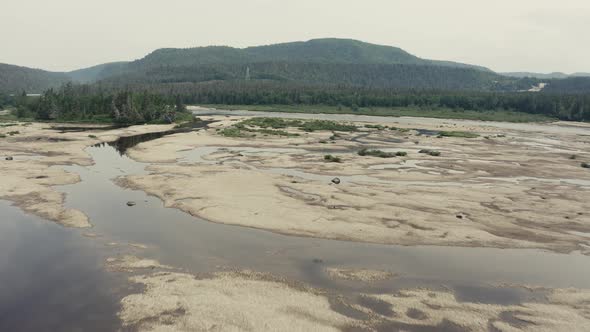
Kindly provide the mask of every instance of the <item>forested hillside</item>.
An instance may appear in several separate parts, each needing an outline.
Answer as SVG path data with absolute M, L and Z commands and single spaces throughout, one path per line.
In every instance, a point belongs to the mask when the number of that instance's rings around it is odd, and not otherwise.
M 0 64 L 0 92 L 11 94 L 21 93 L 22 91 L 26 91 L 28 93 L 40 93 L 51 87 L 56 87 L 61 85 L 70 80 L 65 74 L 50 72 L 42 70 L 5 64 Z
M 590 93 L 590 88 L 585 79 L 568 78 L 561 80 L 547 78 L 511 77 L 501 75 L 482 67 L 452 62 L 422 59 L 396 47 L 376 45 L 348 39 L 317 39 L 304 42 L 298 42 L 252 47 L 242 49 L 222 46 L 199 47 L 184 49 L 159 49 L 136 61 L 108 63 L 66 73 L 53 73 L 13 66 L 0 67 L 0 91 L 19 92 L 24 89 L 29 92 L 39 92 L 47 88 L 58 86 L 70 80 L 76 83 L 94 83 L 116 85 L 123 88 L 129 85 L 176 83 L 193 83 L 223 81 L 255 81 L 298 84 L 302 85 L 360 87 L 374 89 L 421 89 L 454 91 L 507 92 L 525 91 L 542 83 L 550 83 L 542 92 L 567 93 Z
M 127 68 L 128 62 L 114 62 L 112 63 L 107 63 L 87 68 L 72 71 L 67 73 L 67 76 L 73 81 L 79 83 L 90 83 L 94 82 L 113 76 L 120 75 L 126 72 Z
M 220 80 L 231 80 L 258 79 L 305 83 L 345 85 L 386 88 L 403 88 L 471 89 L 477 90 L 514 88 L 518 86 L 529 89 L 529 85 L 519 85 L 518 79 L 502 77 L 482 67 L 445 61 L 424 60 L 395 47 L 376 45 L 353 40 L 341 39 L 318 39 L 305 42 L 299 42 L 253 47 L 242 49 L 220 46 L 201 47 L 185 49 L 159 49 L 141 59 L 128 63 L 118 63 L 81 70 L 70 74 L 81 82 L 91 82 L 100 80 L 123 85 L 133 83 L 180 82 L 198 82 Z
M 321 85 L 338 85 L 371 88 L 420 89 L 468 90 L 493 91 L 513 91 L 529 88 L 538 81 L 531 79 L 518 79 L 506 78 L 491 72 L 483 71 L 469 68 L 460 68 L 428 65 L 342 64 L 270 62 L 272 63 L 234 64 L 215 64 L 192 66 L 159 66 L 145 70 L 132 72 L 105 79 L 104 82 L 123 85 L 127 84 L 189 82 L 200 82 L 222 80 L 230 81 L 237 80 L 273 80 L 279 82 L 292 82 Z
M 295 42 L 253 47 L 242 49 L 220 46 L 200 47 L 184 49 L 160 49 L 153 52 L 142 59 L 133 62 L 132 66 L 152 67 L 163 65 L 190 66 L 210 64 L 248 64 L 264 62 L 309 63 L 348 64 L 411 64 L 436 65 L 452 67 L 471 67 L 483 70 L 488 70 L 481 67 L 442 61 L 435 61 L 422 59 L 396 47 L 377 45 L 354 40 L 342 39 L 317 39 L 304 42 Z

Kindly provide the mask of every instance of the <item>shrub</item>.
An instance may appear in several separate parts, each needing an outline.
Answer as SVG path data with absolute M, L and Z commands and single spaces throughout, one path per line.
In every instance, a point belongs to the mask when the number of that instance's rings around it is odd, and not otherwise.
M 304 131 L 309 132 L 324 130 L 334 131 L 351 132 L 357 131 L 358 128 L 354 125 L 342 124 L 334 121 L 324 120 L 311 120 L 313 121 L 308 121 L 302 124 L 299 128 Z
M 479 135 L 475 133 L 459 131 L 442 131 L 439 133 L 439 137 L 452 137 L 471 138 L 475 138 L 479 137 Z
M 361 149 L 358 153 L 358 155 L 363 156 L 370 156 L 384 158 L 392 158 L 396 157 L 396 153 L 390 153 L 379 150 L 371 150 L 364 148 L 365 149 Z
M 330 155 L 326 155 L 325 154 L 324 159 L 326 162 L 331 162 L 340 163 L 342 162 L 341 158 Z
M 401 151 L 399 151 L 394 155 L 402 157 L 407 156 L 407 152 Z
M 226 128 L 219 131 L 219 132 L 222 136 L 229 137 L 245 137 L 249 136 L 247 135 L 240 130 L 239 128 L 231 127 L 230 128 Z
M 364 126 L 365 128 L 372 129 L 383 130 L 387 128 L 388 127 L 385 127 L 381 125 L 376 125 L 368 124 Z
M 441 154 L 441 152 L 433 150 L 425 149 L 423 149 L 418 152 L 422 154 L 427 154 L 431 156 L 440 156 Z
M 577 155 L 572 155 L 568 158 L 572 160 L 573 160 L 577 159 Z
M 88 135 L 88 137 L 93 139 L 97 139 L 97 136 L 95 135 Z
M 582 164 L 581 162 L 581 167 L 585 168 L 590 169 L 590 164 L 585 162 L 583 162 Z

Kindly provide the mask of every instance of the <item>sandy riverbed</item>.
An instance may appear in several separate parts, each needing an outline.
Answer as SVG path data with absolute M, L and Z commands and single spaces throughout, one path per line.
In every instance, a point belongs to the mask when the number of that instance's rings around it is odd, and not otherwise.
M 0 139 L 0 199 L 8 200 L 28 212 L 59 223 L 65 226 L 81 228 L 92 227 L 85 214 L 80 211 L 64 208 L 64 195 L 55 190 L 55 186 L 75 183 L 79 181 L 79 175 L 66 172 L 59 165 L 92 165 L 92 160 L 84 150 L 88 146 L 105 141 L 110 141 L 122 136 L 128 136 L 148 132 L 160 131 L 171 128 L 171 126 L 138 126 L 122 129 L 104 131 L 64 132 L 48 129 L 59 124 L 25 123 L 16 123 L 9 126 L 3 124 L 0 128 L 0 135 L 7 136 Z M 14 160 L 5 160 L 11 156 Z
M 245 271 L 221 272 L 213 275 L 199 276 L 173 271 L 146 272 L 145 270 L 160 265 L 156 262 L 127 257 L 123 259 L 110 259 L 117 268 L 134 273 L 130 280 L 145 287 L 144 292 L 128 295 L 122 301 L 122 307 L 119 314 L 124 326 L 142 331 L 275 331 L 279 330 L 300 331 L 398 331 L 555 331 L 559 330 L 586 331 L 590 328 L 590 312 L 587 304 L 590 299 L 589 291 L 571 289 L 544 289 L 546 295 L 543 301 L 501 305 L 460 301 L 452 292 L 424 289 L 406 289 L 393 294 L 362 294 L 356 303 L 348 303 L 344 298 L 330 299 L 323 292 L 268 275 Z
M 128 152 L 133 159 L 154 163 L 148 169 L 151 174 L 120 179 L 120 184 L 144 190 L 161 198 L 168 205 L 215 222 L 253 227 L 287 234 L 378 243 L 412 245 L 417 244 L 514 248 L 541 248 L 562 252 L 581 251 L 587 253 L 590 245 L 590 172 L 580 167 L 580 162 L 589 159 L 590 136 L 569 133 L 547 135 L 541 132 L 506 130 L 484 126 L 462 125 L 458 122 L 446 125 L 424 125 L 418 129 L 466 131 L 481 134 L 479 138 L 440 138 L 422 135 L 416 131 L 395 131 L 364 128 L 358 133 L 343 133 L 335 140 L 330 140 L 331 132 L 304 133 L 292 128 L 289 132 L 300 133 L 300 137 L 286 138 L 259 135 L 254 138 L 223 138 L 215 129 L 171 136 L 141 144 Z M 388 151 L 406 151 L 408 156 L 389 159 L 359 156 L 355 153 L 363 147 L 377 148 Z M 327 163 L 322 159 L 326 153 L 342 157 L 344 163 Z M 229 127 L 237 120 L 219 117 L 214 127 Z M 419 149 L 434 149 L 443 153 L 439 158 L 418 153 Z M 336 186 L 329 180 L 338 176 L 343 182 Z
M 216 131 L 237 121 L 219 116 L 208 131 L 177 134 L 141 144 L 128 151 L 131 158 L 150 163 L 148 174 L 119 177 L 118 184 L 141 189 L 163 199 L 165 204 L 218 223 L 258 228 L 285 234 L 378 243 L 412 245 L 424 244 L 518 248 L 541 248 L 562 252 L 580 251 L 587 254 L 590 243 L 590 197 L 589 172 L 578 165 L 590 159 L 590 136 L 499 129 L 494 127 L 454 124 L 407 127 L 434 130 L 460 130 L 480 133 L 480 138 L 439 138 L 421 135 L 416 131 L 365 129 L 330 140 L 331 132 L 304 133 L 291 128 L 300 137 L 225 138 Z M 399 329 L 414 331 L 446 330 L 553 331 L 557 330 L 588 331 L 590 319 L 588 290 L 543 288 L 544 299 L 503 305 L 465 301 L 449 290 L 410 287 L 395 293 L 382 293 L 371 286 L 382 280 L 396 281 L 398 272 L 330 266 L 325 274 L 336 282 L 366 283 L 356 301 L 277 276 L 248 271 L 222 270 L 201 276 L 160 263 L 152 257 L 138 258 L 128 253 L 107 260 L 106 267 L 114 273 L 129 273 L 129 280 L 144 287 L 122 299 L 119 315 L 125 327 L 146 331 L 199 330 L 305 330 L 386 331 Z M 90 227 L 90 220 L 80 211 L 63 208 L 64 197 L 53 187 L 78 181 L 78 175 L 65 172 L 59 165 L 89 165 L 93 162 L 83 149 L 92 144 L 134 134 L 164 130 L 171 126 L 139 126 L 118 130 L 70 133 L 47 130 L 48 124 L 20 125 L 0 128 L 2 135 L 14 130 L 20 133 L 0 139 L 0 198 L 10 200 L 27 211 L 71 227 Z M 362 147 L 408 152 L 408 156 L 389 159 L 359 156 L 355 153 Z M 327 163 L 322 159 L 326 153 L 342 157 L 344 163 Z M 435 157 L 417 153 L 424 148 L 440 150 L 443 155 Z M 101 234 L 86 233 L 90 242 L 101 238 Z M 336 176 L 343 181 L 337 185 L 330 181 Z M 136 243 L 138 251 L 147 247 Z M 509 286 L 531 289 L 535 286 Z

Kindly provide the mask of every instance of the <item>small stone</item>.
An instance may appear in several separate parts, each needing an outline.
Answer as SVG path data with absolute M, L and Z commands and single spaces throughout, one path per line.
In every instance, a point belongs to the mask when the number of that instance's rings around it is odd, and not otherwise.
M 5 158 L 5 160 L 10 161 L 14 160 L 13 159 L 13 157 L 11 156 L 9 156 Z
M 342 181 L 338 178 L 335 178 L 330 181 L 335 184 L 340 184 L 341 182 Z
M 131 206 L 129 207 L 134 206 L 136 205 L 136 203 L 132 201 L 128 201 L 130 202 L 127 202 L 127 206 Z

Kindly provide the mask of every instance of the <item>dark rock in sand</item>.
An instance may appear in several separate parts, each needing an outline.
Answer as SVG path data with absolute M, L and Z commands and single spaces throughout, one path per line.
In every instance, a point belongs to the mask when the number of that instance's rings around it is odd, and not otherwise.
M 128 201 L 130 202 L 127 202 L 127 206 L 131 206 L 129 207 L 134 206 L 136 205 L 136 203 L 132 201 Z
M 13 157 L 11 156 L 9 156 L 4 159 L 8 161 L 14 160 L 13 159 Z
M 335 184 L 340 184 L 341 182 L 342 181 L 338 178 L 333 178 L 331 182 Z

